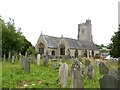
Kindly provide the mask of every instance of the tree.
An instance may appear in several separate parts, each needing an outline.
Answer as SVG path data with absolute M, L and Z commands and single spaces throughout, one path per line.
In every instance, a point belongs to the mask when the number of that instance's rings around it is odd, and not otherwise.
M 120 57 L 120 27 L 117 32 L 116 31 L 114 37 L 113 35 L 111 39 L 112 43 L 111 45 L 110 43 L 110 49 L 111 47 L 110 54 L 111 56 L 115 58 L 116 58 Z
M 15 24 L 13 19 L 9 18 L 9 21 L 7 23 L 3 20 L 2 20 L 0 16 L 0 26 L 2 27 L 1 31 L 2 29 L 2 52 L 7 55 L 8 55 L 9 52 L 13 52 L 11 53 L 13 54 L 17 53 L 22 52 L 22 55 L 25 55 L 25 53 L 30 46 L 32 46 L 31 42 L 28 41 L 25 37 L 24 35 L 23 37 L 23 35 L 20 28 L 16 30 Z

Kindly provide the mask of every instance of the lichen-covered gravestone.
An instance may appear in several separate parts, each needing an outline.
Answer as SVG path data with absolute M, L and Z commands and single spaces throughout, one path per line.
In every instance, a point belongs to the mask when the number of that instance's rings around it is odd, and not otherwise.
M 44 59 L 44 66 L 48 66 L 48 60 L 49 60 L 48 56 L 45 56 Z
M 94 65 L 89 65 L 88 67 L 87 65 L 86 71 L 87 75 L 90 79 L 94 79 L 95 75 L 95 70 L 93 66 Z
M 25 70 L 25 66 L 26 58 L 24 56 L 21 60 L 21 67 L 24 71 Z
M 108 89 L 113 88 L 115 88 L 112 90 L 120 90 L 120 79 L 118 78 L 119 74 L 118 76 L 118 70 L 112 69 L 114 70 L 112 70 L 107 74 L 102 77 L 99 81 L 100 83 L 100 87 L 101 89 L 106 88 L 110 88 Z
M 87 66 L 91 65 L 90 64 L 90 60 L 88 59 L 86 59 L 85 64 Z
M 12 57 L 12 64 L 14 64 L 14 61 L 15 57 L 13 55 Z
M 40 54 L 37 54 L 37 65 L 40 65 Z
M 84 88 L 84 77 L 83 72 L 84 72 L 82 63 L 79 61 L 77 60 L 79 59 L 74 59 L 74 61 L 72 65 L 71 64 L 71 69 L 72 83 L 72 88 Z
M 29 74 L 30 72 L 30 61 L 28 56 L 26 59 L 26 63 L 25 61 L 26 65 L 26 70 Z
M 60 66 L 59 73 L 59 85 L 62 87 L 66 87 L 68 78 L 68 65 L 65 63 L 64 63 Z
M 107 66 L 102 62 L 100 62 L 99 66 L 99 70 L 100 74 L 108 74 L 109 70 Z
M 97 59 L 95 60 L 95 64 L 98 68 L 100 63 L 99 59 Z

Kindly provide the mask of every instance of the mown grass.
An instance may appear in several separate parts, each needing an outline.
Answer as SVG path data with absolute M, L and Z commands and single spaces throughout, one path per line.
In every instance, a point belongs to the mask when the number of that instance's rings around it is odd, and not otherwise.
M 31 63 L 30 66 L 31 70 L 30 68 L 30 73 L 28 73 L 21 69 L 21 63 L 18 61 L 17 61 L 13 64 L 3 61 L 2 64 L 2 87 L 5 88 L 61 88 L 61 86 L 59 86 L 57 80 L 58 80 L 59 68 L 55 70 L 54 70 L 52 65 L 53 63 L 53 61 L 49 61 L 49 63 L 48 67 L 43 66 L 43 63 L 41 59 L 40 66 L 39 66 L 35 63 Z M 96 72 L 95 71 L 95 76 L 94 80 L 89 79 L 85 74 L 84 83 L 84 87 L 87 88 L 100 88 L 99 79 L 103 76 L 99 73 L 99 69 L 98 67 L 94 65 L 94 59 L 92 60 L 91 58 L 91 64 L 93 64 Z M 71 86 L 71 76 L 70 69 L 72 62 L 71 60 L 67 60 L 69 61 L 65 61 L 68 65 L 69 69 L 68 70 L 68 79 L 66 88 L 70 88 Z M 61 62 L 59 61 L 54 61 L 59 65 L 59 67 Z M 111 66 L 109 63 L 108 65 L 110 68 L 111 70 Z M 84 63 L 85 59 L 82 59 L 83 63 Z M 84 64 L 84 69 L 86 69 L 85 65 Z M 112 65 L 116 67 L 116 63 L 115 65 Z

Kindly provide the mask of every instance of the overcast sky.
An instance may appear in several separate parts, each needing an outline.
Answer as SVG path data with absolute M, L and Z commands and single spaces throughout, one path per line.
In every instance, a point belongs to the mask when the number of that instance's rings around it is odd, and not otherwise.
M 0 14 L 5 21 L 7 21 L 9 17 L 13 18 L 15 22 L 15 26 L 17 27 L 21 27 L 22 29 L 23 35 L 35 46 L 36 43 L 42 31 L 43 34 L 59 37 L 62 35 L 65 37 L 67 37 L 77 39 L 78 31 L 78 24 L 82 23 L 86 21 L 86 19 L 91 19 L 92 26 L 92 30 L 93 40 L 95 44 L 102 44 L 106 45 L 111 42 L 110 40 L 112 36 L 118 29 L 118 1 L 120 0 L 0 0 Z

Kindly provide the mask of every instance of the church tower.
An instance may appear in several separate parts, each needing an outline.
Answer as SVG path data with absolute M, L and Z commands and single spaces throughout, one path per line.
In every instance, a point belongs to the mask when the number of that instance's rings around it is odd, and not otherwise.
M 88 41 L 93 42 L 92 37 L 92 27 L 91 20 L 89 18 L 88 21 L 87 19 L 85 23 L 78 24 L 78 40 L 83 41 Z

